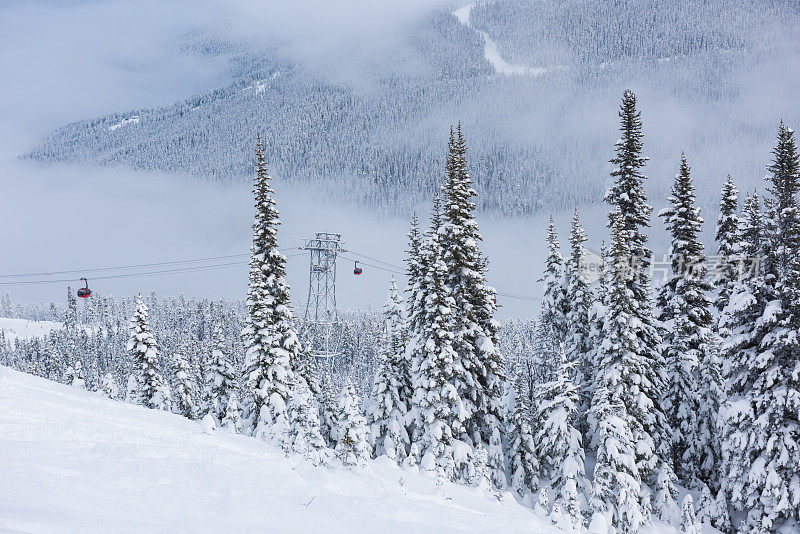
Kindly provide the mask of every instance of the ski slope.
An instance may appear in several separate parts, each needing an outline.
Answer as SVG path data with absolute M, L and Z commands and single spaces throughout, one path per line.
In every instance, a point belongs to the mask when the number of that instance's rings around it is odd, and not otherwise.
M 256 439 L 224 433 L 204 434 L 200 424 L 172 414 L 157 412 L 0 367 L 0 532 L 259 532 L 282 533 L 318 532 L 335 533 L 487 533 L 558 532 L 547 519 L 540 518 L 506 494 L 501 502 L 481 490 L 446 483 L 440 491 L 433 480 L 410 470 L 404 471 L 384 459 L 373 461 L 367 470 L 347 470 L 342 467 L 318 468 Z
M 508 76 L 515 75 L 530 75 L 535 77 L 540 76 L 546 73 L 547 69 L 540 67 L 532 67 L 510 63 L 503 58 L 499 50 L 497 43 L 485 32 L 473 26 L 470 19 L 470 13 L 475 4 L 470 4 L 457 9 L 452 13 L 460 23 L 476 31 L 482 36 L 484 43 L 484 55 L 494 69 L 496 73 Z

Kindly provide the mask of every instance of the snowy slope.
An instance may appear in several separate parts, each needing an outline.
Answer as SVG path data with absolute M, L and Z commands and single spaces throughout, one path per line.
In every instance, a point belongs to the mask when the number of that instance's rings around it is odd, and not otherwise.
M 476 489 L 446 484 L 442 495 L 431 479 L 377 460 L 365 471 L 348 471 L 343 468 L 315 468 L 294 457 L 285 457 L 281 450 L 251 438 L 222 433 L 205 435 L 199 424 L 175 415 L 153 411 L 0 367 L 0 532 L 302 532 L 351 533 L 498 532 L 545 532 L 557 530 L 506 495 L 503 503 Z
M 476 31 L 482 36 L 484 43 L 484 56 L 492 65 L 496 73 L 506 75 L 528 75 L 539 76 L 545 73 L 547 69 L 539 67 L 531 67 L 509 63 L 502 56 L 495 41 L 485 32 L 474 27 L 470 20 L 470 13 L 475 4 L 469 4 L 454 11 L 453 14 L 462 24 Z

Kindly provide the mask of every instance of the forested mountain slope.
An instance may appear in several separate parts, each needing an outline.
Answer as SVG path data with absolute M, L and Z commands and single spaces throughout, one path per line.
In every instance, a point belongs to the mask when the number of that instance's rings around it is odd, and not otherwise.
M 664 199 L 680 151 L 690 153 L 701 180 L 700 199 L 713 197 L 726 173 L 734 174 L 746 189 L 761 183 L 761 161 L 778 118 L 797 123 L 797 108 L 788 104 L 800 89 L 797 72 L 797 4 L 781 0 L 766 2 L 699 2 L 571 0 L 567 3 L 504 0 L 473 6 L 468 27 L 447 9 L 435 9 L 401 27 L 403 38 L 389 52 L 378 47 L 369 60 L 334 56 L 325 68 L 304 60 L 279 43 L 267 47 L 230 39 L 224 27 L 199 29 L 186 36 L 178 48 L 194 54 L 234 54 L 239 77 L 224 87 L 169 106 L 128 111 L 66 125 L 28 153 L 34 159 L 176 171 L 223 181 L 244 179 L 252 171 L 252 139 L 261 132 L 274 175 L 284 181 L 316 184 L 339 201 L 405 213 L 421 202 L 438 185 L 444 149 L 441 141 L 449 125 L 461 120 L 472 148 L 470 163 L 483 210 L 509 215 L 564 208 L 599 200 L 604 189 L 609 145 L 615 133 L 614 116 L 596 110 L 610 108 L 625 88 L 633 88 L 640 96 L 646 120 L 652 194 L 655 199 Z M 485 57 L 480 30 L 490 36 L 507 62 L 545 69 L 543 76 L 497 74 Z

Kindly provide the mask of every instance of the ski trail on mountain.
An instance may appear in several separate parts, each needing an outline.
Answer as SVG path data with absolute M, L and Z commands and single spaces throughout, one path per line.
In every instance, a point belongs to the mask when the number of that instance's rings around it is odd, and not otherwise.
M 473 26 L 470 20 L 470 13 L 475 4 L 469 4 L 452 12 L 453 15 L 464 25 L 479 33 L 482 37 L 484 41 L 484 56 L 492 65 L 496 73 L 508 76 L 519 75 L 529 75 L 537 77 L 546 73 L 548 69 L 541 67 L 531 67 L 523 65 L 518 65 L 507 62 L 501 55 L 496 42 L 485 32 Z

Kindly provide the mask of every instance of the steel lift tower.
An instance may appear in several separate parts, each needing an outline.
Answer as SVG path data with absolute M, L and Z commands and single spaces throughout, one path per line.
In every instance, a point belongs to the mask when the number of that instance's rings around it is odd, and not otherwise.
M 337 254 L 347 252 L 342 246 L 340 234 L 320 232 L 312 239 L 306 239 L 300 249 L 310 251 L 309 278 L 309 285 L 307 303 L 303 318 L 303 338 L 312 356 L 323 359 L 332 359 L 341 353 L 338 341 L 335 337 L 335 326 L 339 319 L 336 301 L 336 264 Z

